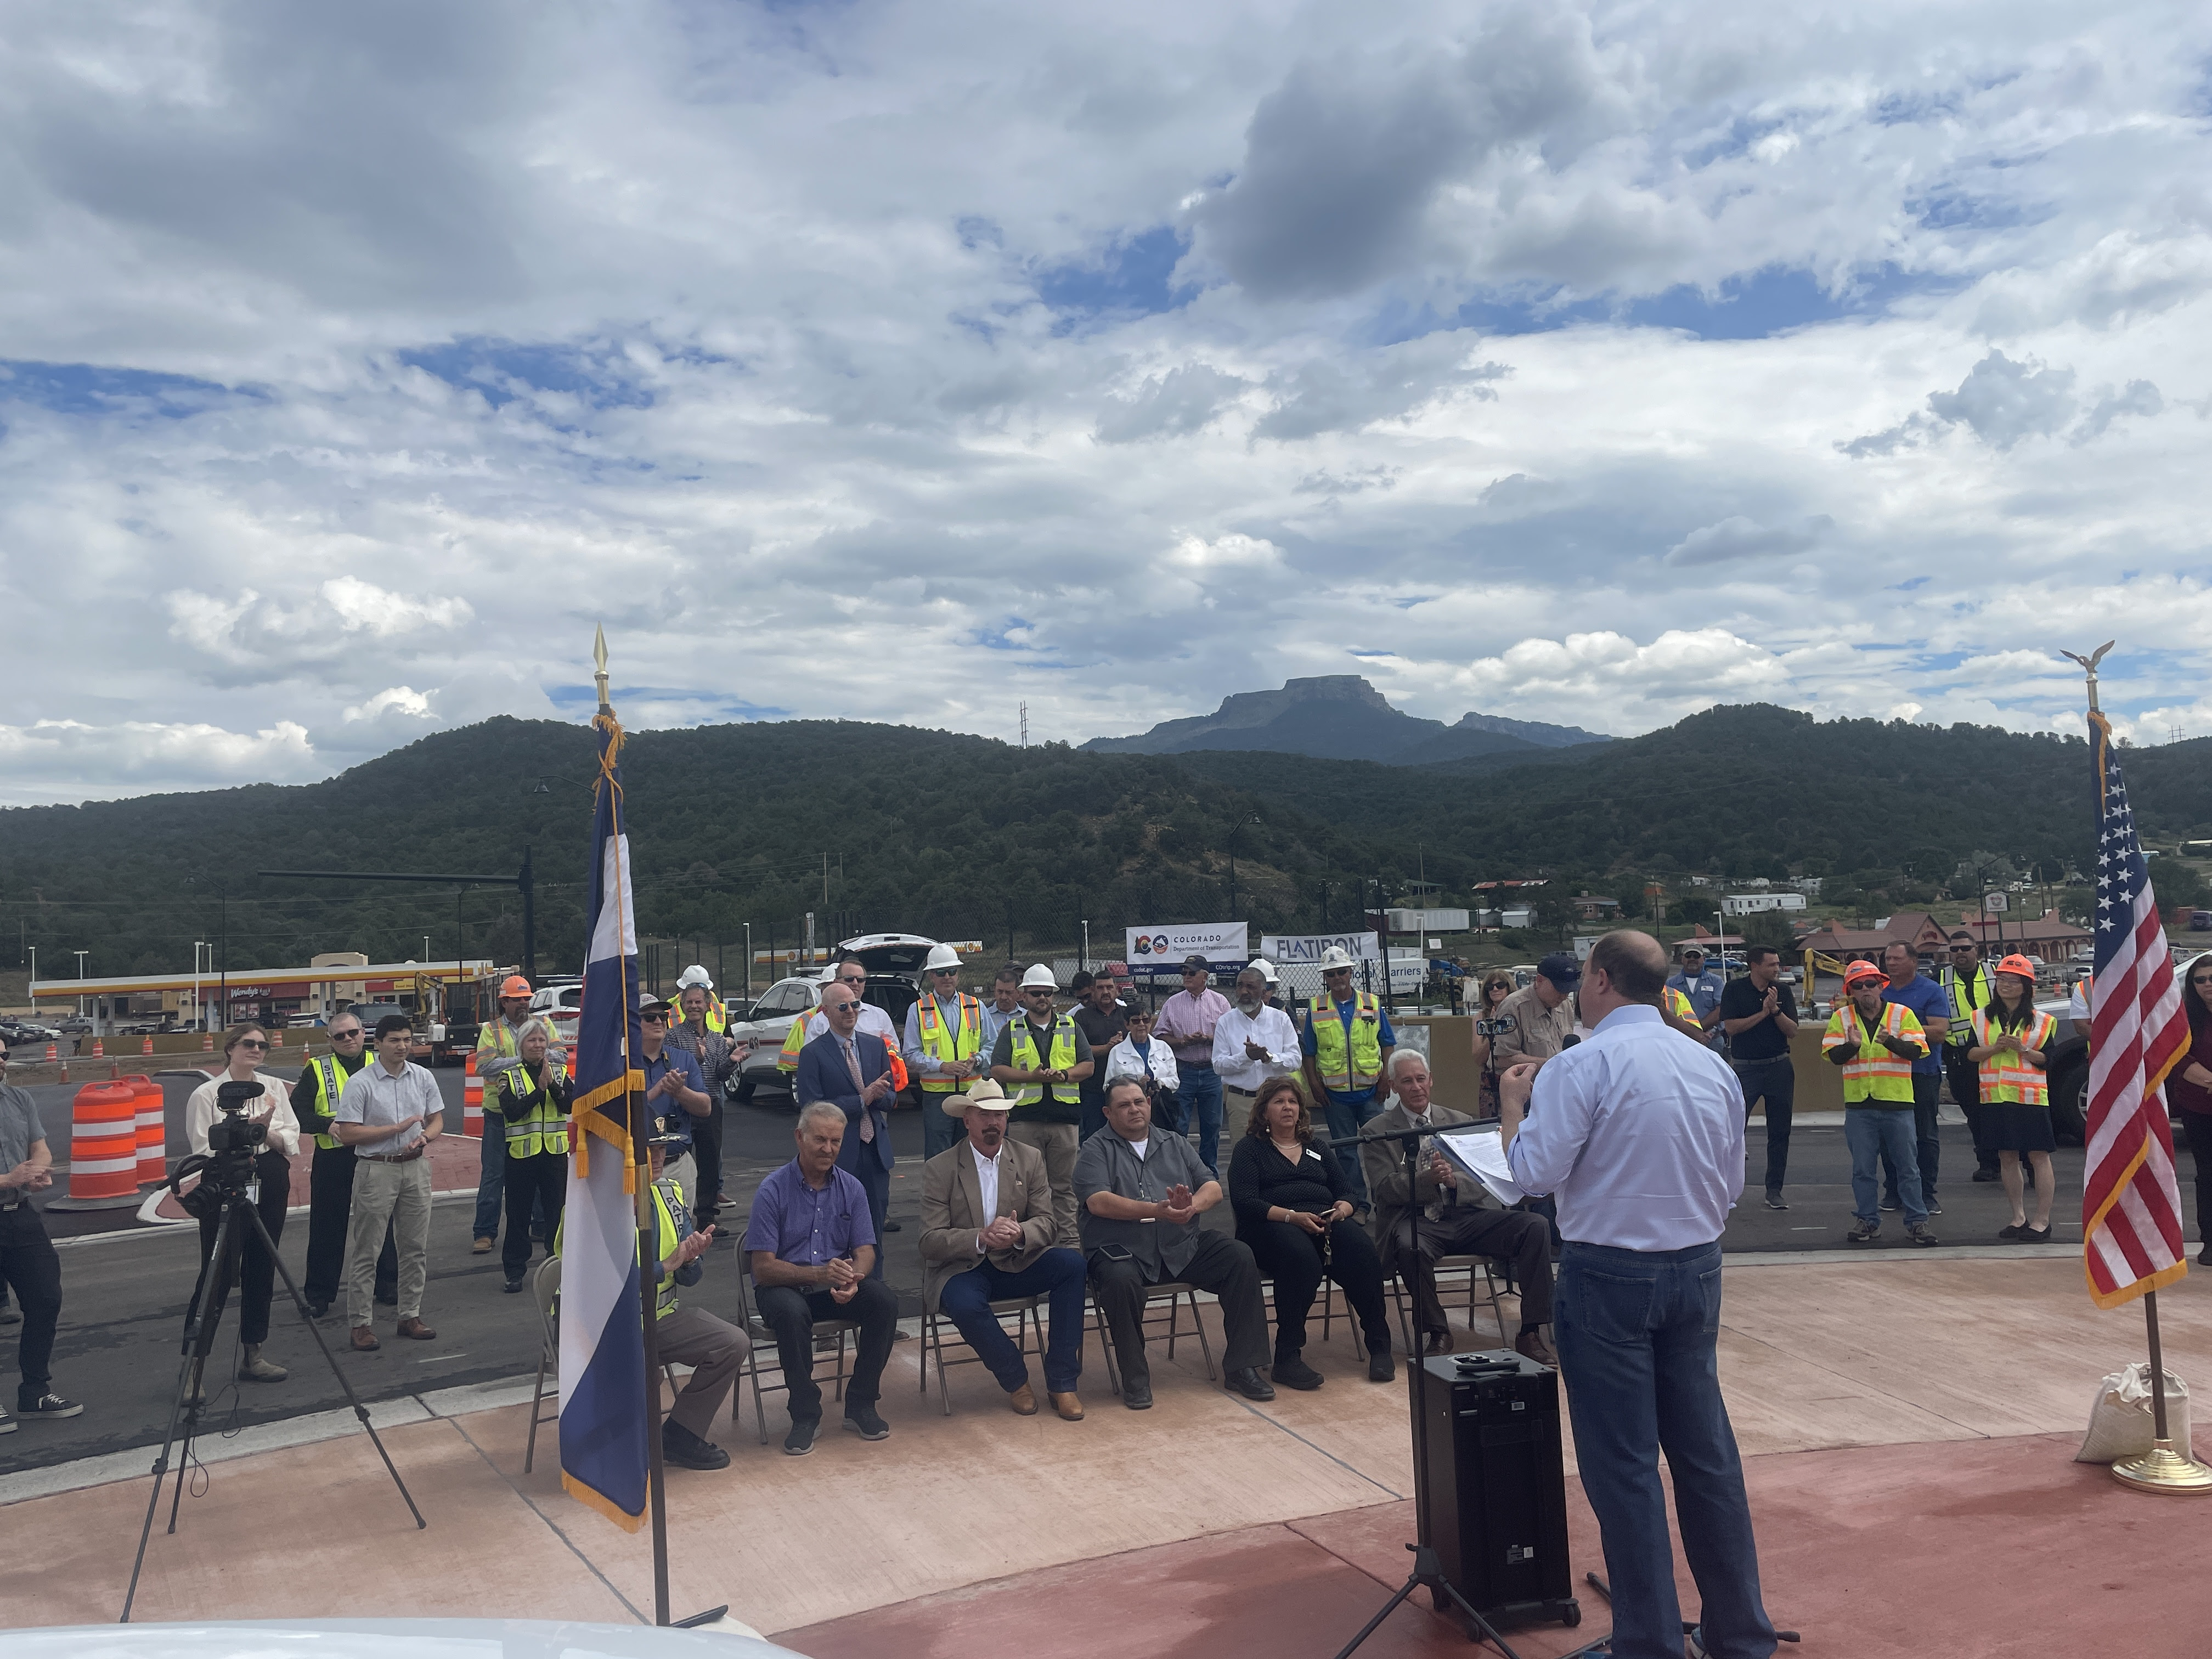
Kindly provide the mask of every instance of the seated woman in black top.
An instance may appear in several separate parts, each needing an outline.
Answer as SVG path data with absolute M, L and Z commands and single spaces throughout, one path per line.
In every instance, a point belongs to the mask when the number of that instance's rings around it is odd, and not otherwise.
M 1239 1237 L 1273 1280 L 1277 1329 L 1272 1377 L 1277 1384 L 1300 1389 L 1318 1389 L 1325 1379 L 1302 1360 L 1308 1312 L 1324 1273 L 1344 1288 L 1367 1341 L 1370 1381 L 1389 1382 L 1395 1375 L 1380 1261 L 1368 1232 L 1349 1218 L 1354 1208 L 1339 1162 L 1315 1147 L 1310 1109 L 1292 1079 L 1281 1076 L 1263 1085 L 1253 1103 L 1246 1132 L 1232 1152 L 1227 1182 Z

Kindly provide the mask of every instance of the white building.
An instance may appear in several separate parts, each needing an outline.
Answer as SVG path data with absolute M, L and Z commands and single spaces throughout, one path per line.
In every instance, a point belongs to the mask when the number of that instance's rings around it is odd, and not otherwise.
M 1807 907 L 1806 896 L 1802 892 L 1768 892 L 1723 896 L 1719 905 L 1723 915 L 1740 916 L 1769 911 L 1803 911 Z

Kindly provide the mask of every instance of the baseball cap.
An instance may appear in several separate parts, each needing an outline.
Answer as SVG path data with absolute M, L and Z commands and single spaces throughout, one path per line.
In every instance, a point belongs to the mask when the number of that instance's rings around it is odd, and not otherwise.
M 1571 953 L 1556 952 L 1545 956 L 1537 965 L 1537 974 L 1553 982 L 1561 991 L 1571 991 L 1578 986 L 1582 975 L 1580 964 Z
M 1181 964 L 1182 971 L 1186 973 L 1195 970 L 1211 974 L 1212 969 L 1209 959 L 1202 954 L 1194 953 L 1186 957 Z

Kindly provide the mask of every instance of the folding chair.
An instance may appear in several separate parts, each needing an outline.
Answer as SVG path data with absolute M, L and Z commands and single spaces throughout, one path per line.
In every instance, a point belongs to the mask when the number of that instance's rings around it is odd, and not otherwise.
M 1465 1273 L 1467 1327 L 1472 1332 L 1478 1299 L 1486 1299 L 1498 1325 L 1502 1346 L 1510 1346 L 1501 1302 L 1501 1293 L 1490 1257 L 1462 1254 L 1440 1256 L 1435 1265 L 1438 1300 L 1448 1317 L 1453 1305 L 1446 1300 L 1448 1274 Z M 1389 1281 L 1400 1326 L 1419 1343 L 1419 1333 L 1413 1333 L 1407 1318 L 1407 1287 L 1402 1272 L 1392 1271 Z M 1487 1289 L 1487 1298 L 1477 1298 L 1474 1274 L 1479 1268 Z
M 763 1395 L 781 1391 L 788 1393 L 787 1379 L 764 1385 L 760 1379 L 760 1356 L 764 1346 L 774 1352 L 773 1328 L 762 1325 L 769 1330 L 771 1340 L 766 1346 L 756 1338 L 748 1347 L 745 1369 L 756 1408 L 757 1425 L 761 1444 L 769 1442 L 763 1401 Z M 815 1336 L 832 1332 L 837 1337 L 834 1400 L 842 1401 L 848 1340 L 860 1328 L 856 1320 L 815 1320 L 811 1329 Z M 751 1334 L 754 1328 L 752 1285 L 749 1260 L 741 1250 L 738 1284 L 740 1307 L 739 1328 Z M 732 1389 L 732 1419 L 733 1426 L 740 1420 L 741 1407 L 737 1389 Z
M 1146 1286 L 1139 1324 L 1140 1334 L 1147 1343 L 1154 1338 L 1154 1304 L 1164 1300 L 1167 1304 L 1169 1358 L 1172 1361 L 1179 1330 L 1180 1309 L 1184 1299 L 1188 1301 L 1196 1336 L 1200 1344 L 1209 1382 L 1217 1380 L 1217 1373 L 1196 1299 L 1196 1287 L 1184 1281 L 1167 1281 Z M 1101 1343 L 1112 1392 L 1118 1396 L 1121 1391 L 1110 1329 L 1094 1295 L 1089 1304 Z
M 937 1365 L 944 1415 L 951 1415 L 945 1372 L 946 1365 L 981 1363 L 981 1357 L 958 1335 L 957 1327 L 945 1315 L 925 1311 L 918 1391 L 926 1393 L 928 1370 L 933 1357 Z M 1032 1296 L 994 1301 L 988 1305 L 1002 1326 L 1005 1316 L 1011 1312 L 1018 1317 L 1014 1335 L 1018 1352 L 1025 1357 L 1030 1352 L 1028 1332 L 1033 1322 L 1036 1328 L 1036 1352 L 1042 1358 L 1046 1345 L 1042 1314 L 1038 1311 L 1039 1297 Z M 950 1325 L 963 1345 L 969 1346 L 968 1355 L 946 1361 L 943 1354 L 941 1330 Z
M 541 1316 L 543 1336 L 540 1358 L 534 1386 L 531 1422 L 526 1449 L 525 1474 L 530 1473 L 533 1465 L 535 1437 L 540 1425 L 558 1422 L 558 1369 L 559 1345 L 557 1312 L 562 1273 L 561 1259 L 550 1256 L 539 1265 L 532 1280 L 532 1293 Z M 672 1408 L 678 1385 L 673 1365 L 664 1364 L 661 1370 L 668 1389 L 666 1409 Z M 550 1382 L 556 1410 L 550 1418 L 541 1413 Z

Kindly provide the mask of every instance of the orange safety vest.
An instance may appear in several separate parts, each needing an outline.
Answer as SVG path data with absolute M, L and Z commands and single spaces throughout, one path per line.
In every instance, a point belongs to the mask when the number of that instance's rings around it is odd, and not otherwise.
M 1981 1103 L 2012 1103 L 2045 1108 L 2049 1103 L 2046 1071 L 2028 1063 L 2022 1055 L 2007 1049 L 1996 1051 L 1978 1063 Z M 2016 1033 L 2027 1048 L 2045 1050 L 2056 1030 L 2056 1021 L 2050 1016 L 2031 1008 L 2029 1018 Z M 1981 1048 L 1990 1048 L 1997 1033 L 1989 1008 L 1977 1010 L 1972 1018 L 1973 1045 Z
M 1895 1055 L 1866 1030 L 1855 1005 L 1845 1000 L 1832 1015 L 1821 1042 L 1824 1054 L 1848 1044 L 1857 1049 L 1856 1056 L 1843 1066 L 1844 1093 L 1847 1105 L 1871 1100 L 1879 1103 L 1910 1105 L 1914 1102 L 1911 1060 Z M 1888 1004 L 1880 1023 L 1878 1034 L 1919 1040 L 1923 1054 L 1927 1049 L 1925 1034 L 1916 1015 L 1901 1004 Z

